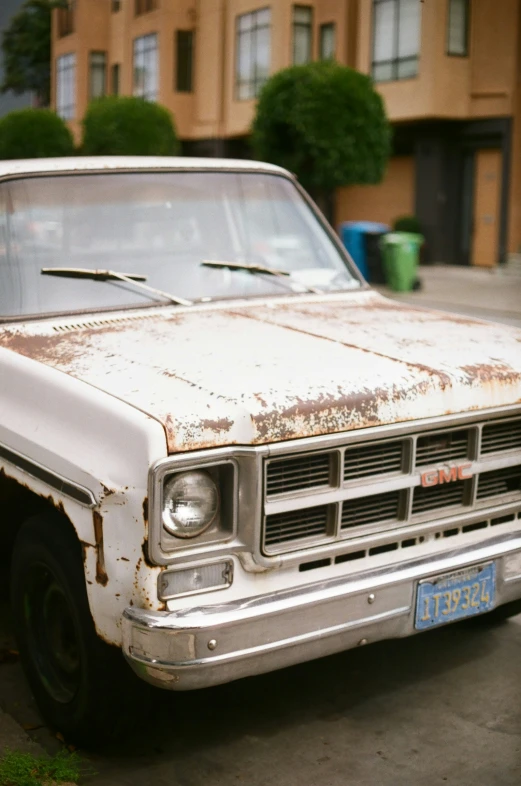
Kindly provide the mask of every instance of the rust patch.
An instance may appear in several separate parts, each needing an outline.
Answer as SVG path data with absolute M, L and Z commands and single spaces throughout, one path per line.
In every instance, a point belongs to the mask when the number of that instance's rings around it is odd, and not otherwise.
M 501 383 L 509 385 L 518 384 L 521 379 L 521 374 L 505 364 L 500 362 L 496 364 L 465 365 L 461 367 L 462 371 L 466 374 L 469 384 L 479 383 L 480 384 Z
M 147 523 L 148 525 L 149 506 L 148 497 L 145 497 L 143 503 L 142 510 L 143 508 L 143 517 L 146 525 Z
M 217 420 L 207 419 L 201 421 L 201 428 L 204 430 L 210 430 L 215 432 L 230 431 L 234 424 L 233 421 L 227 418 L 222 418 Z
M 106 586 L 108 582 L 108 576 L 106 572 L 104 556 L 103 531 L 103 519 L 101 515 L 98 511 L 93 511 L 93 520 L 97 552 L 96 573 L 96 579 L 97 583 L 103 586 Z
M 122 557 L 119 559 L 122 561 L 129 562 L 130 560 L 128 558 Z

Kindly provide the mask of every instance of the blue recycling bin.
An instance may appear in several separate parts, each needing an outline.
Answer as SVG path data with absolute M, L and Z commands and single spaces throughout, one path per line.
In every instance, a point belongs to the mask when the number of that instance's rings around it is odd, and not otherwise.
M 361 273 L 368 282 L 371 279 L 366 250 L 366 235 L 381 235 L 390 231 L 390 227 L 386 224 L 367 221 L 350 221 L 341 223 L 339 230 L 340 238 Z

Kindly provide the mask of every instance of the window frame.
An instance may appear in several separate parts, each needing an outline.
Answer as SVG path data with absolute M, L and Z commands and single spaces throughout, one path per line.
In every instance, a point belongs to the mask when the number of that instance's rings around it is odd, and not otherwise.
M 121 0 L 111 0 L 111 13 L 117 13 L 121 11 Z
M 88 89 L 89 101 L 98 99 L 107 95 L 107 52 L 103 50 L 90 50 L 88 56 Z M 98 67 L 103 73 L 103 92 L 99 95 L 93 95 L 93 75 Z M 93 63 L 93 57 L 102 55 L 103 61 L 98 64 Z M 94 65 L 97 68 L 93 68 Z
M 446 55 L 450 57 L 458 57 L 465 58 L 469 57 L 470 33 L 470 19 L 471 9 L 469 0 L 463 0 L 465 9 L 464 48 L 464 52 L 454 52 L 450 51 L 450 25 L 451 9 L 453 5 L 453 0 L 448 0 L 447 7 L 446 30 Z
M 157 33 L 153 32 L 133 38 L 132 63 L 132 95 L 143 99 L 149 101 L 157 102 L 159 97 L 159 37 Z M 142 93 L 136 92 L 136 54 L 142 54 L 144 57 L 146 70 L 146 56 L 151 52 L 155 52 L 156 59 L 155 66 L 155 85 L 153 91 L 147 90 L 145 84 Z M 144 45 L 143 52 L 136 52 L 137 43 L 142 41 Z M 154 46 L 147 47 L 145 42 L 154 40 Z
M 134 0 L 134 16 L 141 16 L 154 11 L 158 9 L 159 5 L 159 0 Z
M 420 26 L 418 48 L 417 54 L 405 57 L 398 57 L 399 48 L 400 26 L 400 8 L 402 0 L 372 0 L 372 36 L 371 59 L 371 74 L 373 81 L 377 84 L 398 81 L 403 81 L 418 78 L 419 74 L 419 70 L 421 47 L 421 23 L 422 19 L 421 8 L 421 0 L 417 0 L 419 8 L 420 20 Z M 376 26 L 376 16 L 375 11 L 377 7 L 386 3 L 392 4 L 395 9 L 395 17 L 396 21 L 395 25 L 393 43 L 393 53 L 396 55 L 389 59 L 379 61 L 375 60 Z M 399 65 L 412 60 L 416 60 L 416 72 L 414 75 L 398 76 Z M 392 76 L 388 78 L 376 79 L 374 75 L 375 66 L 390 64 Z
M 56 79 L 55 83 L 56 89 L 56 112 L 63 120 L 68 121 L 74 120 L 76 116 L 77 93 L 76 88 L 76 78 L 77 58 L 75 52 L 69 52 L 58 56 L 55 61 L 56 71 Z M 72 101 L 68 103 L 64 103 L 60 105 L 60 94 L 66 92 L 66 85 L 71 91 Z M 62 84 L 62 90 L 60 90 L 60 79 L 66 79 Z M 66 77 L 72 75 L 69 82 Z
M 195 29 L 177 29 L 175 32 L 175 61 L 174 90 L 179 93 L 194 93 L 194 66 L 195 44 Z M 189 53 L 185 64 L 186 68 L 180 68 L 180 55 Z M 184 46 L 180 46 L 183 37 L 185 42 Z M 180 80 L 180 75 L 186 78 Z
M 313 61 L 314 29 L 314 10 L 313 6 L 304 4 L 292 4 L 292 65 L 303 65 Z M 296 44 L 297 38 L 296 34 L 297 30 L 302 30 L 306 31 L 308 39 L 309 58 L 303 62 L 297 62 L 296 57 Z M 309 12 L 309 22 L 303 22 L 296 20 L 296 11 L 304 11 Z
M 318 51 L 319 60 L 336 60 L 336 45 L 337 41 L 336 30 L 336 22 L 332 21 L 331 22 L 321 23 L 319 26 L 318 42 L 319 52 Z M 323 51 L 323 34 L 328 30 L 333 30 L 333 40 L 334 44 L 333 49 L 333 53 L 331 56 L 325 57 Z
M 116 96 L 120 95 L 120 85 L 121 69 L 121 65 L 118 61 L 118 63 L 112 63 L 110 66 L 110 94 Z M 117 84 L 117 90 L 114 89 Z
M 76 23 L 76 0 L 68 0 L 67 5 L 62 7 L 57 8 L 57 35 L 59 39 L 75 33 Z
M 269 70 L 271 73 L 271 57 L 272 53 L 271 40 L 272 17 L 271 10 L 271 6 L 266 5 L 243 14 L 239 14 L 235 16 L 234 77 L 234 96 L 236 101 L 245 101 L 257 99 L 260 90 L 267 80 L 258 76 L 257 71 L 258 64 L 255 60 L 256 48 L 256 35 L 259 30 L 269 29 L 269 57 L 270 65 Z M 241 33 L 252 32 L 254 34 L 254 44 L 250 48 L 250 66 L 252 66 L 253 78 L 249 80 L 240 80 L 239 75 L 240 51 L 240 43 Z M 240 21 L 246 17 L 252 17 L 252 26 L 250 31 L 240 31 Z M 269 20 L 267 24 L 258 25 L 255 21 L 258 15 L 263 12 L 269 12 Z M 240 88 L 243 84 L 247 84 L 251 88 L 247 96 L 240 96 Z

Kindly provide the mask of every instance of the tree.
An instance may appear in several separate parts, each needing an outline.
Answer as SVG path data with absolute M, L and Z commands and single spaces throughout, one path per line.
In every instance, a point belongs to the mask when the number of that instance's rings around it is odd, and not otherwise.
M 336 187 L 357 184 L 374 184 L 381 181 L 391 149 L 391 131 L 382 100 L 375 90 L 369 77 L 332 61 L 322 61 L 283 69 L 272 76 L 262 89 L 252 127 L 252 147 L 257 157 L 286 168 L 293 172 L 328 214 L 327 198 Z
M 74 155 L 74 144 L 72 134 L 63 120 L 50 110 L 29 108 L 11 112 L 0 119 L 0 159 L 39 158 L 58 156 Z
M 99 99 L 90 104 L 83 120 L 83 136 L 82 153 L 86 155 L 173 155 L 178 152 L 179 146 L 173 119 L 169 111 L 164 107 L 140 98 L 121 96 L 112 96 Z
M 0 87 L 2 93 L 10 91 L 19 94 L 26 92 L 34 92 L 38 106 L 48 106 L 50 98 L 51 29 L 51 14 L 53 7 L 67 7 L 67 0 L 26 0 L 19 12 L 12 17 L 8 26 L 3 32 L 1 43 L 4 60 L 4 79 Z

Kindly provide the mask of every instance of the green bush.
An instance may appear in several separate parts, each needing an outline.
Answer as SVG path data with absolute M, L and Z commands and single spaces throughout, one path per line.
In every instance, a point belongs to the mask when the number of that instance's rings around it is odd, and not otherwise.
M 332 61 L 321 61 L 284 69 L 273 75 L 262 89 L 252 127 L 252 144 L 255 154 L 259 158 L 284 167 L 295 173 L 304 186 L 313 193 L 330 191 L 336 187 L 357 184 L 374 184 L 380 182 L 384 174 L 391 147 L 391 132 L 381 97 L 375 90 L 369 77 Z
M 419 220 L 414 216 L 403 216 L 395 219 L 393 227 L 393 231 L 410 232 L 408 233 L 422 234 L 421 226 Z
M 29 108 L 11 112 L 0 119 L 0 159 L 45 158 L 43 157 L 66 156 L 74 155 L 74 144 L 72 134 L 63 120 L 50 110 Z
M 83 142 L 81 152 L 86 155 L 143 155 L 164 156 L 175 155 L 179 149 L 179 145 L 172 116 L 166 108 L 140 98 L 111 96 L 97 100 L 90 104 L 83 120 Z

